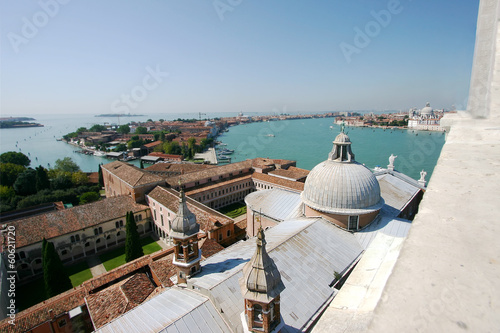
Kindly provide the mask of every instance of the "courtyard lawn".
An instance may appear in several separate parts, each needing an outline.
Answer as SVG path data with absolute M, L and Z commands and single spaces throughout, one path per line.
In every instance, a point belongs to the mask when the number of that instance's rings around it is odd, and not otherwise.
M 109 271 L 126 263 L 125 260 L 125 247 L 121 247 L 116 249 L 115 249 L 105 253 L 99 256 L 99 258 L 103 264 L 106 270 Z M 162 249 L 160 245 L 150 237 L 145 238 L 141 239 L 141 244 L 145 255 L 153 253 L 158 251 Z
M 231 218 L 235 218 L 242 215 L 246 214 L 246 212 L 247 208 L 245 203 L 243 202 L 237 202 L 239 203 L 234 203 L 218 210 L 222 213 L 226 215 Z
M 66 267 L 66 270 L 70 278 L 71 282 L 74 288 L 75 287 L 81 285 L 82 283 L 92 278 L 93 277 L 87 262 L 85 261 L 84 261 L 77 264 Z

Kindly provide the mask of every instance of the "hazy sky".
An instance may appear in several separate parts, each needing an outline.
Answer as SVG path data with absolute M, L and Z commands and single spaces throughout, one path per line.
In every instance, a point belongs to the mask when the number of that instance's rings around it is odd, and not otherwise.
M 270 112 L 274 110 L 293 112 L 373 109 L 378 110 L 423 107 L 428 100 L 436 108 L 465 108 L 474 48 L 478 0 L 273 0 L 39 0 L 2 0 L 0 4 L 1 45 L 0 102 L 2 116 L 47 113 L 138 113 L 143 114 L 193 112 Z

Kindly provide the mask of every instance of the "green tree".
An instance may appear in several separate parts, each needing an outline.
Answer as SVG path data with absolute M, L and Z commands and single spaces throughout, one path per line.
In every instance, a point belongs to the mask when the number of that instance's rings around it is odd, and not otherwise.
M 37 166 L 39 167 L 36 167 L 36 188 L 37 192 L 42 190 L 45 189 L 50 188 L 50 183 L 49 178 L 47 172 L 47 170 L 41 166 Z
M 61 160 L 60 158 L 56 160 L 54 169 L 57 170 L 67 172 L 75 172 L 80 171 L 80 169 L 78 165 L 69 157 L 65 157 Z
M 118 127 L 117 132 L 122 134 L 126 134 L 130 133 L 130 129 L 129 125 L 122 125 Z
M 72 284 L 66 271 L 56 251 L 53 243 L 48 241 L 44 238 L 42 242 L 42 259 L 43 273 L 46 296 L 49 298 L 57 295 L 67 290 L 72 288 Z
M 0 201 L 3 202 L 10 202 L 13 197 L 15 196 L 15 192 L 13 188 L 8 186 L 0 185 Z
M 107 130 L 107 127 L 103 125 L 97 124 L 93 125 L 89 130 L 89 132 L 102 132 Z
M 112 150 L 116 152 L 125 151 L 127 150 L 127 145 L 122 143 L 121 143 L 117 145 L 116 145 L 114 149 Z
M 76 130 L 76 134 L 80 134 L 84 132 L 88 132 L 88 131 L 86 127 L 81 127 Z
M 25 171 L 26 169 L 24 166 L 11 163 L 0 163 L 0 184 L 2 185 L 9 186 L 13 186 L 14 183 L 19 175 Z
M 78 171 L 71 174 L 71 181 L 75 186 L 79 186 L 87 184 L 89 181 L 87 174 L 81 171 Z
M 100 197 L 99 193 L 93 192 L 86 192 L 80 195 L 79 204 L 84 204 L 94 202 L 99 200 L 100 198 Z
M 163 143 L 165 140 L 165 132 L 161 131 L 163 132 L 160 132 L 160 136 L 159 138 Z
M 144 163 L 142 159 L 140 161 L 140 169 L 144 169 Z
M 139 234 L 137 230 L 137 226 L 135 221 L 133 212 L 131 211 L 126 214 L 126 230 L 125 253 L 125 258 L 126 262 L 129 262 L 140 257 L 144 255 L 142 247 L 140 241 Z
M 99 164 L 98 173 L 98 179 L 99 185 L 101 188 L 104 187 L 104 182 L 102 170 L 102 164 Z
M 27 167 L 28 166 L 29 166 L 31 161 L 30 160 L 27 156 L 22 153 L 18 152 L 10 151 L 4 153 L 0 155 L 0 163 L 10 163 Z
M 138 134 L 147 134 L 147 132 L 148 132 L 146 127 L 139 126 L 138 128 L 137 126 L 135 133 Z
M 26 196 L 33 194 L 37 192 L 36 185 L 36 171 L 32 169 L 27 169 L 17 177 L 16 181 L 14 182 L 13 187 L 17 194 Z
M 67 172 L 58 172 L 54 178 L 52 178 L 51 187 L 52 189 L 57 190 L 61 190 L 71 188 L 73 185 L 71 177 L 71 173 Z

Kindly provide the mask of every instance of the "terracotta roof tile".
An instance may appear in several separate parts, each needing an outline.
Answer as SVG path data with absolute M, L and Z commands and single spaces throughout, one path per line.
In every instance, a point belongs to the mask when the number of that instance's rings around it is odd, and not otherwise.
M 200 248 L 202 252 L 202 257 L 206 259 L 207 258 L 215 254 L 224 249 L 224 247 L 218 243 L 215 239 L 211 239 L 205 238 L 199 243 L 201 244 Z
M 188 197 L 186 197 L 187 206 L 192 213 L 195 214 L 197 221 L 200 225 L 200 229 L 206 231 L 216 229 L 215 224 L 217 221 L 224 225 L 230 223 L 235 223 L 232 219 Z M 169 188 L 169 189 L 159 186 L 158 186 L 147 195 L 149 197 L 157 201 L 173 212 L 177 212 L 179 203 L 179 192 Z
M 136 203 L 130 196 L 119 196 L 105 199 L 95 202 L 58 211 L 54 211 L 39 215 L 16 220 L 6 224 L 16 226 L 16 247 L 18 248 L 42 241 L 43 238 L 49 239 L 66 234 L 97 225 L 104 222 L 126 216 L 127 211 L 138 212 L 149 208 L 148 206 Z
M 173 257 L 173 253 L 172 253 L 158 260 L 154 261 L 149 265 L 152 271 L 158 278 L 164 287 L 171 287 L 173 284 L 170 278 L 175 275 L 177 271 L 175 267 L 172 262 Z
M 182 170 L 186 174 L 191 172 L 195 172 L 210 168 L 214 168 L 214 165 L 202 164 L 195 164 L 181 163 L 183 164 L 175 163 L 164 163 L 160 162 L 143 169 L 149 172 L 162 172 L 176 174 L 180 175 Z
M 309 174 L 309 170 L 302 169 L 291 166 L 287 169 L 277 169 L 268 173 L 270 175 L 281 177 L 284 177 L 292 179 L 297 180 L 304 178 Z
M 252 167 L 252 160 L 245 160 L 247 161 L 238 162 L 210 168 L 205 169 L 198 172 L 193 172 L 186 174 L 182 175 L 182 183 L 188 183 L 195 182 L 203 179 L 210 178 L 216 179 L 221 175 L 225 175 L 231 173 L 235 173 L 241 170 L 248 169 Z M 180 176 L 174 176 L 166 179 L 167 183 L 173 186 L 177 186 L 179 181 Z
M 163 143 L 161 142 L 163 141 L 155 141 L 150 143 L 144 144 L 144 147 L 148 148 L 152 148 L 157 146 Z
M 150 280 L 145 273 L 136 273 L 131 277 L 117 283 L 112 286 L 94 294 L 86 296 L 86 303 L 94 325 L 96 329 L 111 321 L 122 314 L 130 310 L 143 302 L 156 288 L 154 284 Z
M 115 161 L 104 165 L 102 167 L 132 187 L 155 183 L 163 183 L 163 178 L 153 174 L 144 171 L 137 167 L 127 163 L 119 161 Z
M 280 178 L 277 177 L 259 173 L 253 173 L 251 178 L 255 179 L 273 184 L 287 188 L 292 190 L 296 192 L 300 192 L 303 191 L 304 187 L 304 183 Z

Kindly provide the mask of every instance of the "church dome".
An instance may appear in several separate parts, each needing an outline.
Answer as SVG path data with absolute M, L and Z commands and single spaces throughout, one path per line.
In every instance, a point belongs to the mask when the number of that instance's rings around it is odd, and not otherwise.
M 356 215 L 372 213 L 380 209 L 384 202 L 380 194 L 380 187 L 378 181 L 372 172 L 366 167 L 360 164 L 354 160 L 354 155 L 351 150 L 351 142 L 348 136 L 344 133 L 340 133 L 335 139 L 333 148 L 327 160 L 319 164 L 312 169 L 307 178 L 304 186 L 304 190 L 301 195 L 302 201 L 308 206 L 316 210 L 326 213 L 345 215 Z
M 423 108 L 422 109 L 420 113 L 422 114 L 420 115 L 430 115 L 434 112 L 433 111 L 432 107 L 430 107 L 430 103 L 426 103 L 426 106 Z

